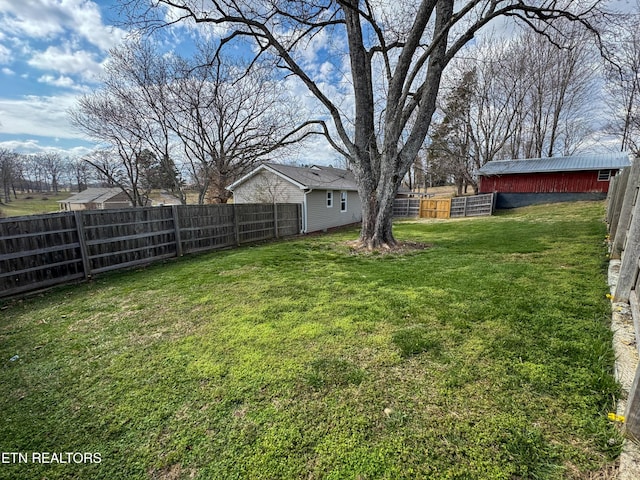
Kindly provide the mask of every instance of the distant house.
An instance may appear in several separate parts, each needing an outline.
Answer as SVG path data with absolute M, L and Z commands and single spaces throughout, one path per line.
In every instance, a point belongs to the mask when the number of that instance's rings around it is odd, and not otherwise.
M 621 169 L 632 165 L 628 153 L 584 155 L 535 159 L 492 161 L 484 165 L 479 171 L 479 193 L 497 193 L 496 208 L 511 208 L 534 204 L 581 200 L 592 200 L 605 198 L 608 192 L 610 179 Z
M 150 201 L 152 206 L 164 206 L 181 205 L 182 203 L 180 199 L 168 192 L 163 190 L 153 195 L 150 195 L 149 201 Z
M 120 208 L 128 208 L 133 206 L 125 192 L 118 188 L 89 188 L 64 200 L 57 201 L 60 205 L 60 210 L 64 211 L 85 210 L 107 209 Z
M 247 203 L 302 203 L 303 233 L 325 230 L 331 228 L 356 223 L 362 221 L 362 210 L 354 175 L 349 171 L 325 166 L 297 167 L 270 163 L 266 163 L 258 167 L 228 187 L 233 193 L 233 202 L 238 204 Z

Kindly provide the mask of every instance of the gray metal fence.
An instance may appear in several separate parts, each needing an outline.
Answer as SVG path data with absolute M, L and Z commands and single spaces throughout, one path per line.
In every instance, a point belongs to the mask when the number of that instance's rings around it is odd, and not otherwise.
M 225 205 L 190 205 L 104 210 L 81 211 L 0 219 L 0 298 L 89 278 L 93 275 L 112 270 L 130 267 L 186 254 L 234 246 L 298 234 L 301 230 L 301 206 L 297 204 L 231 204 Z
M 491 216 L 495 207 L 495 194 L 490 194 L 456 197 L 451 199 L 450 217 L 452 218 L 476 216 Z
M 415 217 L 419 216 L 420 212 L 421 198 L 395 198 L 393 206 L 393 217 Z

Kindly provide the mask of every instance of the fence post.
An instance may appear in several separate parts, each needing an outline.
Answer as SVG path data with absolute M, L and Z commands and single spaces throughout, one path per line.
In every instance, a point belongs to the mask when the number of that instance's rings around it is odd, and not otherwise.
M 178 205 L 172 205 L 171 207 L 172 215 L 174 226 L 176 246 L 176 256 L 179 257 L 183 256 L 183 250 L 182 246 L 180 229 Z
M 464 209 L 464 217 L 467 217 L 467 203 L 468 197 L 466 196 L 464 196 L 464 203 L 463 201 Z
M 640 161 L 635 157 L 629 172 L 626 184 L 617 183 L 617 188 L 624 188 L 624 196 L 620 210 L 620 214 L 615 227 L 615 232 L 611 232 L 613 236 L 613 243 L 611 247 L 611 257 L 616 259 L 620 258 L 625 242 L 633 211 L 633 207 L 640 178 Z
M 82 216 L 82 211 L 74 211 L 73 213 L 75 220 L 82 261 L 85 278 L 88 279 L 91 277 L 91 267 L 87 248 L 84 228 Z
M 625 419 L 624 434 L 636 443 L 640 443 L 640 392 L 638 391 L 640 387 L 640 366 L 636 371 L 635 377 L 630 391 L 625 414 Z
M 276 239 L 280 238 L 279 237 L 278 232 L 278 213 L 277 204 L 273 202 L 273 207 L 274 227 L 274 234 Z
M 640 256 L 640 202 L 636 202 L 627 235 L 628 240 L 625 247 L 620 269 L 618 281 L 614 297 L 614 302 L 621 302 L 625 303 L 629 302 L 629 297 L 635 281 L 638 268 L 638 260 Z
M 240 245 L 239 223 L 238 219 L 237 206 L 234 202 L 233 207 L 233 213 L 234 229 L 235 241 L 236 245 Z

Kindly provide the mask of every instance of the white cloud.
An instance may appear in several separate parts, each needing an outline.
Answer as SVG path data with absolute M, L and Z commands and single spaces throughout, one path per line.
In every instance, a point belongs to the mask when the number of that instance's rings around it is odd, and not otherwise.
M 82 139 L 82 135 L 70 124 L 67 111 L 76 104 L 77 97 L 73 95 L 64 95 L 62 96 L 30 96 L 17 100 L 0 98 L 0 133 L 16 135 L 30 135 L 48 137 L 56 137 L 68 139 Z
M 31 38 L 40 39 L 51 39 L 68 31 L 72 32 L 105 52 L 124 37 L 124 30 L 104 25 L 98 5 L 93 1 L 78 0 L 0 0 L 0 30 L 7 31 L 17 35 L 26 35 Z
M 12 58 L 11 51 L 5 46 L 0 44 L 0 64 L 5 64 L 10 62 Z
M 4 75 L 11 76 L 15 75 L 15 72 L 9 68 L 6 68 L 6 67 L 1 70 Z
M 58 87 L 67 88 L 74 88 L 76 85 L 72 78 L 67 76 L 63 76 L 55 77 L 51 75 L 44 75 L 38 78 L 38 82 Z
M 53 71 L 65 75 L 79 75 L 86 80 L 94 80 L 98 77 L 102 70 L 101 64 L 97 61 L 92 53 L 85 50 L 73 50 L 67 45 L 62 48 L 55 46 L 50 46 L 43 52 L 35 53 L 28 62 L 29 65 L 40 70 L 47 71 Z

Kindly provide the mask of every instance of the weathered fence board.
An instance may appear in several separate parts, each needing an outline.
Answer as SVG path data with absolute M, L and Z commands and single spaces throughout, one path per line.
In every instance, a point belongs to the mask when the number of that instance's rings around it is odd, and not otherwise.
M 609 189 L 607 201 L 607 220 L 610 236 L 610 248 L 612 258 L 621 258 L 620 272 L 613 298 L 614 302 L 629 303 L 634 325 L 636 338 L 636 346 L 640 354 L 640 303 L 639 299 L 640 285 L 640 201 L 638 193 L 640 182 L 640 163 L 636 157 L 631 167 L 617 174 Z M 640 443 L 640 368 L 637 368 L 634 382 L 629 392 L 625 417 L 625 435 L 636 443 Z
M 52 214 L 4 219 L 0 221 L 0 296 L 6 296 L 29 291 L 36 285 L 40 288 L 84 278 L 84 274 L 75 219 L 71 214 Z
M 301 229 L 301 206 L 297 204 L 249 204 L 245 205 L 185 205 L 169 207 L 150 207 L 126 209 L 81 211 L 4 219 L 0 221 L 0 298 L 60 284 L 85 279 L 97 273 L 140 265 L 185 254 L 217 249 L 298 234 Z

